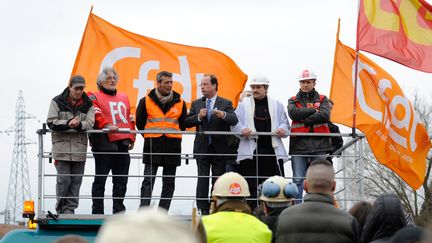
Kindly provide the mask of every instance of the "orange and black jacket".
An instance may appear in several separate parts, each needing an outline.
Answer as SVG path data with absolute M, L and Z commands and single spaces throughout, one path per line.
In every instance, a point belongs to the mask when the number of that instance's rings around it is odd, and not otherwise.
M 155 165 L 175 165 L 179 166 L 181 161 L 181 136 L 168 136 L 170 135 L 155 136 L 147 135 L 144 140 L 143 157 L 143 163 L 147 164 L 151 163 Z M 178 126 L 179 130 L 185 130 L 184 121 L 187 114 L 187 110 L 186 103 L 181 98 L 179 94 L 173 91 L 173 99 L 163 105 L 156 96 L 155 88 L 149 94 L 140 100 L 136 112 L 136 125 L 138 130 L 144 130 L 149 127 L 147 124 L 149 116 L 148 109 L 155 109 L 155 107 L 146 107 L 146 99 L 150 99 L 152 100 L 151 104 L 155 104 L 159 107 L 163 114 L 169 113 L 172 108 L 180 108 L 181 110 L 178 119 Z M 178 153 L 178 155 L 162 155 L 159 153 Z M 150 152 L 158 154 L 150 155 Z

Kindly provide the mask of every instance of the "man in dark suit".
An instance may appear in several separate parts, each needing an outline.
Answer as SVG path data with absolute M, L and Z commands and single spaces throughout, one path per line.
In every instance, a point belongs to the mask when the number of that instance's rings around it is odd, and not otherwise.
M 207 131 L 230 131 L 230 126 L 236 125 L 238 121 L 233 109 L 232 102 L 217 95 L 218 83 L 217 76 L 206 74 L 201 81 L 201 90 L 204 96 L 192 102 L 191 109 L 184 122 L 186 127 L 196 127 L 197 134 L 195 138 L 193 152 L 197 161 L 198 175 L 199 176 L 196 191 L 197 205 L 202 214 L 208 214 L 210 205 L 208 197 L 209 187 L 209 179 L 207 178 L 210 174 L 210 168 L 212 173 L 212 186 L 217 178 L 217 177 L 225 173 L 226 163 L 230 157 L 225 155 L 232 153 L 232 149 L 230 149 L 228 141 L 228 136 L 224 135 L 207 135 L 198 132 Z

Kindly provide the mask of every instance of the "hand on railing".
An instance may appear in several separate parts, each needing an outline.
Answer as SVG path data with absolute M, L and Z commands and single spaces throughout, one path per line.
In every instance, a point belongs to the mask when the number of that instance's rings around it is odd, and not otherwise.
M 277 136 L 282 138 L 283 137 L 284 137 L 286 133 L 284 129 L 280 128 L 277 128 L 275 132 Z
M 119 127 L 115 125 L 108 125 L 108 127 L 107 127 L 110 133 L 111 132 L 115 132 L 119 130 Z
M 252 130 L 248 128 L 244 128 L 241 130 L 242 136 L 243 136 L 247 138 L 251 135 L 252 131 Z

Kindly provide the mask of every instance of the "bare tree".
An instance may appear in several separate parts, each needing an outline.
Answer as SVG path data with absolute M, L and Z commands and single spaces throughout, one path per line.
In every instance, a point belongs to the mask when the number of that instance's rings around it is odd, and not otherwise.
M 416 222 L 421 225 L 424 225 L 431 221 L 432 217 L 432 179 L 430 175 L 432 166 L 432 152 L 429 151 L 427 162 L 427 167 L 425 179 L 422 187 L 424 195 L 424 200 L 421 205 L 420 212 L 416 218 Z M 431 127 L 432 119 L 432 105 L 424 99 L 420 98 L 416 92 L 414 95 L 414 108 L 422 121 L 423 121 L 430 138 L 432 137 L 432 125 Z
M 432 156 L 431 150 L 426 160 L 426 173 L 424 183 L 418 190 L 414 190 L 407 184 L 395 173 L 377 161 L 367 143 L 365 141 L 364 156 L 364 161 L 362 170 L 364 177 L 364 190 L 366 199 L 373 199 L 385 192 L 395 192 L 400 198 L 404 207 L 406 214 L 412 216 L 416 224 L 423 225 L 432 222 L 432 180 L 431 176 Z M 417 114 L 423 122 L 430 136 L 432 133 L 432 105 L 423 98 L 419 97 L 417 93 L 414 94 L 413 105 Z M 351 163 L 345 166 L 346 172 L 346 176 L 353 177 L 359 177 L 359 163 Z M 358 184 L 352 184 L 345 189 L 352 193 L 356 191 L 355 187 L 359 185 Z M 353 155 L 355 151 L 349 148 L 345 153 L 347 155 Z

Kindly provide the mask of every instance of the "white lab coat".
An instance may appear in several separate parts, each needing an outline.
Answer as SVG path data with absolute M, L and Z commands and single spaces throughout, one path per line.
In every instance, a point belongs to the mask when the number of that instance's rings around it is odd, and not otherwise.
M 231 131 L 241 133 L 241 129 L 248 128 L 255 132 L 254 119 L 255 102 L 252 96 L 251 98 L 246 98 L 240 103 L 235 111 L 235 113 L 238 119 L 238 123 L 234 126 L 231 126 Z M 271 121 L 271 132 L 275 132 L 278 127 L 284 129 L 287 135 L 290 129 L 287 116 L 283 106 L 280 102 L 267 96 Z M 238 155 L 236 161 L 238 162 L 245 159 L 252 159 L 257 145 L 254 137 L 244 138 L 246 137 L 239 136 L 240 140 L 238 151 Z M 277 136 L 272 136 L 272 143 L 277 159 L 282 159 L 284 162 L 288 160 L 288 156 L 283 144 L 281 138 Z

